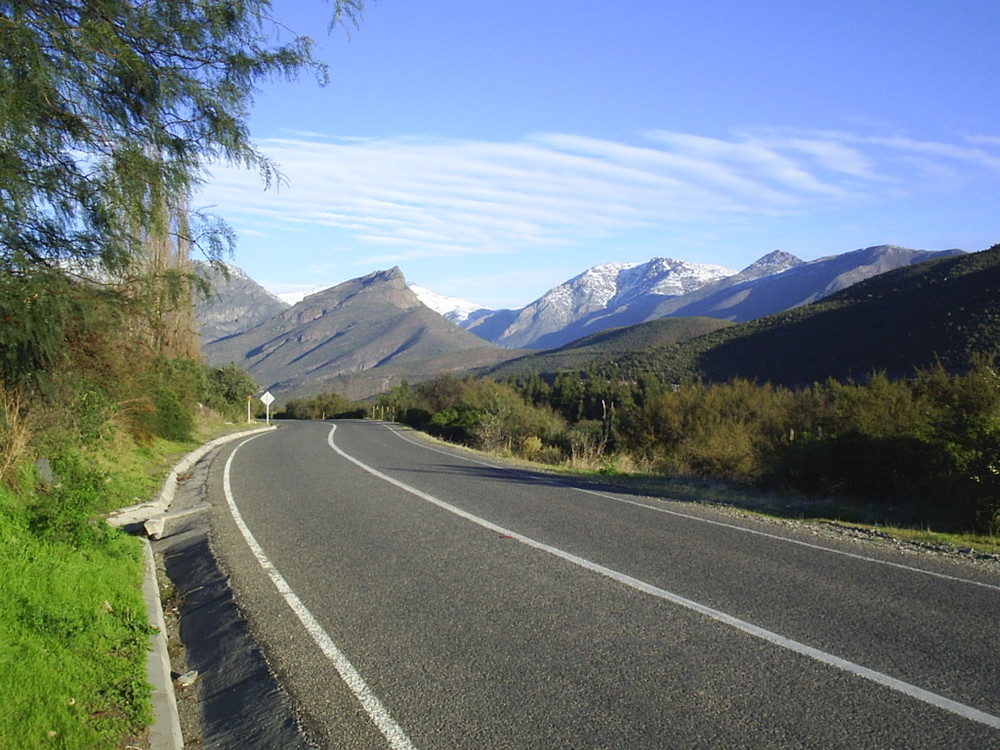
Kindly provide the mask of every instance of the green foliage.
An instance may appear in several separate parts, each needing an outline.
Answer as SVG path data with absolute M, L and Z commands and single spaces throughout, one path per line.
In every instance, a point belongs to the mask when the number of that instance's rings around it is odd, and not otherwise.
M 626 424 L 626 444 L 634 451 L 671 473 L 712 477 L 739 482 L 756 481 L 774 450 L 788 433 L 788 415 L 791 393 L 785 389 L 757 386 L 745 380 L 735 380 L 721 385 L 689 384 L 648 399 L 644 409 L 637 412 Z
M 42 374 L 63 363 L 76 343 L 86 347 L 86 331 L 114 326 L 111 295 L 102 290 L 79 283 L 61 271 L 39 267 L 30 267 L 16 270 L 4 269 L 0 262 L 0 379 L 9 385 L 46 385 Z
M 95 519 L 95 513 L 102 505 L 106 477 L 98 471 L 85 465 L 79 456 L 71 453 L 66 453 L 53 460 L 52 468 L 59 480 L 56 485 L 38 493 L 35 501 L 30 507 L 28 527 L 31 532 L 42 539 L 67 545 L 78 549 L 100 543 L 110 529 L 106 524 Z
M 296 399 L 288 400 L 279 416 L 287 419 L 320 420 L 338 418 L 352 418 L 364 415 L 364 410 L 354 405 L 341 395 L 333 392 L 326 392 L 311 398 Z
M 312 68 L 323 81 L 327 70 L 312 58 L 312 41 L 301 36 L 280 44 L 268 0 L 136 3 L 125 0 L 48 0 L 36 3 L 0 2 L 0 341 L 0 377 L 9 385 L 36 378 L 72 348 L 67 330 L 82 319 L 79 298 L 110 282 L 124 281 L 146 256 L 151 241 L 169 240 L 180 246 L 198 245 L 212 259 L 220 258 L 232 234 L 217 218 L 186 216 L 189 197 L 205 177 L 207 164 L 220 160 L 258 170 L 266 184 L 279 178 L 275 167 L 250 140 L 246 119 L 256 83 L 273 76 L 293 77 L 300 70 Z M 181 292 L 189 296 L 189 280 L 181 268 L 159 268 L 133 286 L 134 302 L 145 304 L 154 340 L 172 333 L 164 318 Z M 356 22 L 363 6 L 362 0 L 336 0 L 333 21 Z
M 150 433 L 164 439 L 179 442 L 191 441 L 194 424 L 193 416 L 189 410 L 185 408 L 175 391 L 165 385 L 157 384 L 152 387 L 149 398 L 152 408 L 146 415 L 143 421 Z
M 448 374 L 420 384 L 412 393 L 408 387 L 391 393 L 390 397 L 398 407 L 399 418 L 406 423 L 453 441 L 494 451 L 517 452 L 527 445 L 530 452 L 539 455 L 558 440 L 564 428 L 564 421 L 547 406 L 539 406 L 526 402 L 512 386 L 487 379 L 461 378 Z
M 219 368 L 210 368 L 207 373 L 207 390 L 204 397 L 205 404 L 220 414 L 231 419 L 238 419 L 245 414 L 247 398 L 257 393 L 260 388 L 250 375 L 244 370 L 237 368 L 234 362 Z
M 700 477 L 828 496 L 840 496 L 875 504 L 910 522 L 932 522 L 942 527 L 1000 529 L 1000 379 L 994 358 L 977 355 L 963 374 L 949 374 L 941 364 L 919 371 L 908 381 L 875 372 L 862 382 L 827 381 L 796 390 L 738 379 L 714 384 L 693 381 L 667 387 L 648 374 L 631 381 L 612 368 L 560 373 L 549 383 L 535 376 L 511 379 L 507 383 L 446 376 L 391 395 L 407 423 L 447 439 L 488 450 L 615 473 L 620 465 L 652 467 L 668 475 Z
M 275 46 L 268 1 L 135 3 L 124 0 L 53 0 L 43 3 L 0 3 L 0 33 L 4 39 L 0 78 L 0 261 L 10 265 L 47 264 L 70 259 L 114 270 L 129 264 L 140 240 L 131 228 L 147 229 L 166 220 L 163 207 L 183 203 L 201 179 L 207 161 L 221 159 L 259 169 L 268 182 L 276 175 L 273 166 L 250 141 L 245 120 L 256 82 L 270 76 L 290 77 L 303 68 L 312 68 L 324 79 L 325 70 L 311 58 L 311 40 L 299 37 Z M 361 10 L 360 0 L 337 1 L 334 18 L 354 19 Z

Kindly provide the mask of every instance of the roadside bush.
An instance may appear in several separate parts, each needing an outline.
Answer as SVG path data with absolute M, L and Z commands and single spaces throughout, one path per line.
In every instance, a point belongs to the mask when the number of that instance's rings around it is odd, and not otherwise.
M 429 425 L 432 418 L 431 412 L 426 409 L 415 407 L 404 408 L 400 413 L 398 418 L 400 422 L 418 430 L 423 430 Z
M 630 383 L 617 376 L 593 379 L 593 373 L 561 373 L 549 387 L 538 378 L 505 383 L 446 375 L 411 390 L 397 387 L 391 394 L 404 422 L 450 440 L 489 450 L 518 453 L 533 460 L 563 460 L 575 467 L 620 472 L 623 466 L 655 467 L 660 472 L 856 499 L 893 509 L 899 517 L 996 532 L 1000 527 L 1000 376 L 993 358 L 974 358 L 967 372 L 956 375 L 937 365 L 906 380 L 893 380 L 878 372 L 863 381 L 842 383 L 831 379 L 796 391 L 735 379 L 722 384 L 687 383 L 668 388 L 648 381 Z
M 433 414 L 427 425 L 428 432 L 449 441 L 470 445 L 474 444 L 476 431 L 482 418 L 482 414 L 477 410 L 462 406 L 464 407 L 449 407 Z
M 755 385 L 747 381 L 738 379 L 719 385 L 688 384 L 650 398 L 643 409 L 634 411 L 622 427 L 624 444 L 639 458 L 661 466 L 666 473 L 707 477 L 739 482 L 752 482 L 764 475 L 782 443 L 787 441 L 789 433 L 789 408 L 793 395 L 787 390 Z
M 176 392 L 164 385 L 155 385 L 148 397 L 149 408 L 140 415 L 141 422 L 150 434 L 168 440 L 178 442 L 186 442 L 192 440 L 194 425 L 194 419 L 191 411 L 185 408 Z
M 917 373 L 912 381 L 890 381 L 880 374 L 863 383 L 825 383 L 796 395 L 800 403 L 793 409 L 797 425 L 809 424 L 779 452 L 766 479 L 767 483 L 812 493 L 841 494 L 883 505 L 899 504 L 928 517 L 947 519 L 954 525 L 990 530 L 996 526 L 1000 502 L 1000 381 L 991 360 L 979 358 L 965 375 L 949 375 L 940 365 Z
M 209 368 L 207 375 L 207 391 L 204 395 L 204 401 L 206 405 L 217 413 L 232 420 L 244 418 L 246 410 L 247 397 L 256 394 L 260 388 L 247 372 L 237 367 L 233 362 L 222 367 L 216 368 Z
M 882 504 L 906 503 L 916 506 L 932 506 L 935 500 L 940 500 L 952 483 L 955 467 L 954 462 L 944 446 L 908 436 L 872 436 L 855 429 L 843 434 L 821 439 L 806 439 L 789 446 L 774 467 L 772 483 L 781 484 L 813 494 L 846 495 Z
M 30 508 L 29 527 L 32 533 L 46 540 L 66 544 L 76 549 L 97 543 L 110 531 L 110 527 L 95 518 L 96 510 L 101 506 L 106 479 L 101 473 L 85 465 L 81 458 L 72 454 L 64 454 L 52 460 L 52 467 L 59 480 L 55 485 L 39 492 Z
M 595 468 L 602 465 L 606 437 L 603 423 L 597 420 L 584 420 L 569 426 L 564 432 L 562 441 L 571 466 L 578 468 Z

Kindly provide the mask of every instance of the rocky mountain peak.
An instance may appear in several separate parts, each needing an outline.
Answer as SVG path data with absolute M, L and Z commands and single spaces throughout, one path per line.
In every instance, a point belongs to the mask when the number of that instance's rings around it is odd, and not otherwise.
M 746 280 L 760 278 L 782 272 L 794 267 L 801 265 L 805 262 L 792 254 L 779 250 L 775 250 L 763 256 L 740 272 L 740 278 Z
M 396 266 L 390 269 L 375 271 L 359 279 L 361 286 L 369 286 L 379 284 L 383 284 L 395 289 L 402 289 L 407 287 L 405 278 L 400 268 Z

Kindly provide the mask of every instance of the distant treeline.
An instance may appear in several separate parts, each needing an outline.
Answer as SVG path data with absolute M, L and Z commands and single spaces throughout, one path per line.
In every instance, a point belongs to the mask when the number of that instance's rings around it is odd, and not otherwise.
M 345 418 L 349 419 L 364 418 L 368 412 L 365 407 L 353 404 L 341 395 L 329 391 L 310 398 L 302 398 L 289 400 L 275 415 L 278 419 L 319 420 L 337 418 Z
M 993 359 L 979 356 L 963 374 L 951 374 L 939 365 L 917 371 L 912 378 L 893 380 L 877 372 L 862 382 L 827 381 L 796 390 L 735 379 L 714 386 L 696 382 L 666 385 L 652 378 L 630 380 L 595 371 L 563 373 L 547 380 L 536 375 L 503 381 L 444 375 L 411 388 L 406 382 L 379 398 L 378 404 L 402 422 L 455 442 L 553 464 L 568 464 L 607 472 L 632 471 L 671 476 L 711 478 L 769 489 L 859 500 L 893 511 L 892 516 L 954 529 L 996 531 L 1000 523 L 1000 377 Z

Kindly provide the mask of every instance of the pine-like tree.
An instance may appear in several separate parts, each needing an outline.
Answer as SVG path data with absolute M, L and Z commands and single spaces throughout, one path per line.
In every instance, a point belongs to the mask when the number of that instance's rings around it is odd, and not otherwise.
M 106 282 L 130 274 L 160 252 L 154 246 L 165 241 L 173 244 L 178 263 L 167 264 L 173 274 L 192 239 L 186 207 L 208 164 L 218 160 L 258 170 L 267 185 L 279 178 L 274 165 L 251 141 L 246 119 L 257 82 L 310 69 L 323 81 L 327 70 L 312 57 L 310 38 L 297 36 L 282 44 L 266 0 L 0 0 L 0 272 L 5 300 L 1 306 L 7 330 L 0 337 L 4 380 L 21 379 L 55 350 L 51 322 L 30 312 L 33 301 L 46 294 L 53 270 Z M 206 225 L 199 244 L 209 257 L 218 259 L 226 248 L 227 231 Z M 363 8 L 363 0 L 334 0 L 331 25 L 356 22 Z M 159 274 L 163 265 L 154 260 L 151 272 Z M 50 334 L 37 331 L 38 325 L 50 327 Z

